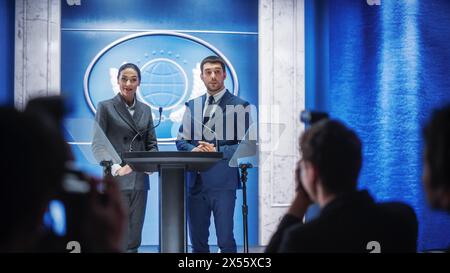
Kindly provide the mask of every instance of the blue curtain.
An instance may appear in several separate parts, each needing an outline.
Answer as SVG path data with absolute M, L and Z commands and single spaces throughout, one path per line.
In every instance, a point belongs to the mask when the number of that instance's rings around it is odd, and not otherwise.
M 0 33 L 2 33 L 2 39 L 0 39 L 0 105 L 14 105 L 14 27 L 15 1 L 0 0 Z
M 414 0 L 393 1 L 319 0 L 314 1 L 306 0 L 306 102 L 307 108 L 326 111 L 333 117 L 341 120 L 356 130 L 363 142 L 364 162 L 359 182 L 360 188 L 367 188 L 378 201 L 404 201 L 415 209 L 419 222 L 419 232 L 418 251 L 447 248 L 450 243 L 450 218 L 448 214 L 431 211 L 427 205 L 422 188 L 422 150 L 423 142 L 421 130 L 434 108 L 450 102 L 450 49 L 448 45 L 450 34 L 450 1 L 446 0 L 422 1 Z M 381 5 L 369 5 L 377 2 Z

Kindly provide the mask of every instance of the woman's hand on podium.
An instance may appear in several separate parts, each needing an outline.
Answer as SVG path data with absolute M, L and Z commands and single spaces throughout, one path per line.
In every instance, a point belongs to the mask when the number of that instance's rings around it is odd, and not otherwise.
M 133 171 L 131 167 L 128 164 L 124 166 L 117 170 L 117 172 L 116 172 L 118 176 L 123 176 L 129 174 Z

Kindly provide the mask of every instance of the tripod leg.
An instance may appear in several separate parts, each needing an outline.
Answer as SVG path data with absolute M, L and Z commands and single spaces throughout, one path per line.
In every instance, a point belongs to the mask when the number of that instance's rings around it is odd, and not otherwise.
M 247 213 L 247 209 L 249 209 L 245 206 L 242 207 L 243 213 L 243 218 L 244 238 L 244 253 L 248 253 L 248 230 Z
M 243 233 L 244 245 L 244 253 L 248 253 L 248 210 L 246 196 L 246 184 L 247 183 L 243 182 L 243 203 L 242 207 L 243 221 L 243 229 L 244 235 Z

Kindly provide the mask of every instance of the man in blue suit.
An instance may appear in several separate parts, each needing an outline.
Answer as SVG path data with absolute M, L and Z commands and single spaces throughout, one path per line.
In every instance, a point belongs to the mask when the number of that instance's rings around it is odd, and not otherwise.
M 187 174 L 188 192 L 188 219 L 191 241 L 194 253 L 209 253 L 208 239 L 211 213 L 213 214 L 219 248 L 222 253 L 236 253 L 236 245 L 233 232 L 233 220 L 236 196 L 236 189 L 240 188 L 239 172 L 237 168 L 229 166 L 229 161 L 233 156 L 250 123 L 250 116 L 248 110 L 249 103 L 232 94 L 225 88 L 224 83 L 226 77 L 225 62 L 217 56 L 208 56 L 201 63 L 201 78 L 205 85 L 207 93 L 191 100 L 186 103 L 187 108 L 183 118 L 183 123 L 179 130 L 178 138 L 176 142 L 177 149 L 181 151 L 202 152 L 213 152 L 218 151 L 223 152 L 223 159 L 204 172 L 192 172 Z

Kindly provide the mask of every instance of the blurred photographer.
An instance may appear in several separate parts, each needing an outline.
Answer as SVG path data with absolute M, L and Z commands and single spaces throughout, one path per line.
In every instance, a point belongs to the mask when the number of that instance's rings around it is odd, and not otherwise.
M 447 211 L 445 212 L 450 213 L 450 133 L 450 104 L 445 106 L 434 111 L 431 118 L 424 128 L 423 130 L 424 140 L 423 171 L 423 185 L 428 203 L 433 209 Z M 450 246 L 447 246 L 446 252 L 450 253 Z M 447 237 L 449 233 L 447 229 Z
M 434 110 L 432 117 L 424 129 L 423 132 L 425 140 L 424 159 L 423 182 L 428 201 L 431 207 L 444 210 L 450 213 L 450 135 L 450 104 L 440 109 Z
M 0 170 L 2 174 L 0 186 L 0 216 L 5 221 L 0 228 L 0 252 L 68 252 L 66 246 L 69 241 L 75 240 L 80 243 L 82 252 L 119 252 L 126 219 L 117 185 L 114 181 L 101 181 L 87 176 L 71 167 L 73 158 L 69 147 L 63 138 L 61 127 L 65 109 L 61 97 L 53 97 L 37 98 L 30 101 L 23 113 L 9 107 L 0 109 L 0 126 L 2 130 L 0 145 L 2 156 L 0 160 Z M 52 200 L 60 200 L 64 205 L 66 234 L 57 234 L 46 225 L 45 220 Z M 85 192 L 73 191 L 74 187 L 67 187 L 67 181 L 76 182 L 79 189 L 84 184 Z
M 40 239 L 45 235 L 42 229 L 42 219 L 49 202 L 53 197 L 63 178 L 64 172 L 64 163 L 66 159 L 66 154 L 64 150 L 64 143 L 58 131 L 48 123 L 44 122 L 37 116 L 20 112 L 12 108 L 0 108 L 0 126 L 2 133 L 0 137 L 0 171 L 1 175 L 0 190 L 0 216 L 2 220 L 0 227 L 0 252 L 9 252 L 36 251 L 36 247 Z
M 333 120 L 323 120 L 316 123 L 306 130 L 300 139 L 300 151 L 303 158 L 297 163 L 296 174 L 297 192 L 294 200 L 288 212 L 284 217 L 266 249 L 267 252 L 369 252 L 373 243 L 378 244 L 378 252 L 415 252 L 417 237 L 417 221 L 414 211 L 407 205 L 400 203 L 392 203 L 376 204 L 368 192 L 357 190 L 357 181 L 362 163 L 361 142 L 355 133 L 340 122 Z M 304 224 L 302 220 L 311 201 L 318 203 L 321 209 L 320 215 L 316 219 Z

